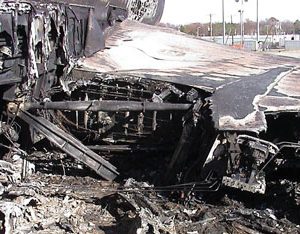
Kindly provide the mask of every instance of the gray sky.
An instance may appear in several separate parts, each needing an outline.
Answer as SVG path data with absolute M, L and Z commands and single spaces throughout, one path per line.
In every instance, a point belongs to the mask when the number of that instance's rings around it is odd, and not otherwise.
M 161 22 L 177 24 L 183 24 L 195 22 L 209 22 L 209 14 L 213 13 L 213 21 L 222 21 L 222 0 L 164 0 L 166 1 L 164 14 Z M 259 0 L 260 19 L 264 19 L 274 17 L 282 21 L 285 20 L 290 20 L 295 21 L 296 19 L 300 19 L 300 0 Z M 230 20 L 230 15 L 233 15 L 233 22 L 239 22 L 239 15 L 238 11 L 241 7 L 241 3 L 236 3 L 235 0 L 225 0 L 225 19 L 228 23 Z M 256 0 L 248 0 L 248 2 L 244 3 L 245 13 L 245 17 L 255 21 L 256 19 Z

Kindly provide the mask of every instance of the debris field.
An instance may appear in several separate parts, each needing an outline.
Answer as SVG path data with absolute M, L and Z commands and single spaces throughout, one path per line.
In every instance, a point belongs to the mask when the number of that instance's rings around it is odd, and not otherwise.
M 158 26 L 164 10 L 165 0 L 18 0 L 14 1 L 2 0 L 0 4 L 0 219 L 0 233 L 172 233 L 300 233 L 300 73 L 299 58 L 243 51 L 192 37 L 171 29 Z

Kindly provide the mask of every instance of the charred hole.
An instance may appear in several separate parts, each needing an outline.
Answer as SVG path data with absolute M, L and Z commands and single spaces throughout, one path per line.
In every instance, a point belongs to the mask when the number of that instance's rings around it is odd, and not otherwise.
M 27 57 L 28 55 L 28 41 L 27 37 L 26 30 L 25 26 L 18 26 L 17 35 L 18 33 L 19 41 L 19 48 L 21 55 L 21 56 L 23 59 Z
M 286 179 L 299 181 L 299 171 L 300 163 L 299 146 L 297 145 L 300 141 L 300 119 L 299 114 L 295 113 L 278 113 L 273 115 L 268 115 L 266 116 L 268 127 L 267 131 L 263 134 L 260 134 L 262 138 L 274 143 L 279 146 L 280 152 L 276 158 L 272 165 L 268 171 L 268 180 L 277 180 L 280 178 L 286 178 Z
M 1 46 L 7 46 L 11 47 L 13 42 L 12 43 L 12 39 L 11 37 L 6 31 L 2 31 L 0 34 L 0 38 Z
M 57 70 L 57 76 L 59 77 L 61 76 L 63 72 L 63 68 L 67 63 L 67 59 L 65 55 L 64 47 L 65 33 L 64 28 L 65 27 L 61 26 L 59 28 L 59 34 L 57 46 L 56 51 L 56 57 L 57 59 L 56 64 L 59 66 Z
M 58 38 L 58 34 L 57 27 L 53 19 L 52 18 L 50 19 L 51 25 L 51 29 L 48 36 L 51 44 L 52 49 L 53 48 L 55 48 Z
M 37 61 L 37 63 L 41 63 L 43 62 L 42 60 L 44 59 L 43 48 L 43 44 L 41 41 L 39 42 L 35 45 L 35 51 L 34 49 L 35 53 L 35 57 Z
M 268 115 L 266 116 L 267 122 L 267 129 L 266 133 L 262 134 L 263 138 L 274 143 L 277 143 L 285 141 L 295 142 L 296 143 L 300 141 L 300 116 L 296 113 L 280 113 L 276 115 Z
M 282 151 L 281 149 L 280 157 L 287 159 L 292 159 L 298 161 L 297 164 L 295 161 L 295 166 L 299 168 L 300 162 L 299 147 L 291 147 L 295 144 L 300 143 L 300 118 L 298 114 L 294 113 L 282 113 L 277 115 L 268 115 L 267 118 L 268 128 L 266 132 L 261 136 L 265 139 L 278 145 L 282 146 Z

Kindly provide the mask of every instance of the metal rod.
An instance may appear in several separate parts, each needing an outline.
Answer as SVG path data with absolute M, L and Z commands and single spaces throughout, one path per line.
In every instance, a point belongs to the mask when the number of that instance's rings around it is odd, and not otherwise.
M 89 146 L 86 146 L 90 149 L 95 151 L 108 152 L 122 152 L 127 151 L 125 152 L 142 151 L 170 151 L 174 149 L 174 147 L 170 146 L 166 146 L 156 145 L 158 146 L 152 145 L 144 145 L 146 146 L 140 145 L 93 145 Z
M 137 111 L 135 112 L 154 111 L 185 111 L 191 108 L 192 104 L 182 104 L 160 103 L 145 102 L 125 101 L 66 101 L 62 102 L 57 102 L 35 103 L 28 103 L 23 106 L 28 110 L 33 109 L 60 110 L 81 111 L 97 111 L 116 112 Z

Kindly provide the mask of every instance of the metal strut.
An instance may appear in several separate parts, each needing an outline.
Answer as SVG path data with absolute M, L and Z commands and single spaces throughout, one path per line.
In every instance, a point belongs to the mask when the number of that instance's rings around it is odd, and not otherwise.
M 119 174 L 114 166 L 97 154 L 84 145 L 78 140 L 62 130 L 55 125 L 49 121 L 41 117 L 37 117 L 33 115 L 26 111 L 20 110 L 18 116 L 37 131 L 44 135 L 46 138 L 57 146 L 63 151 L 69 155 L 83 163 L 89 167 L 105 179 L 111 181 L 115 179 Z
M 115 112 L 119 112 L 124 111 L 122 112 L 131 111 L 141 112 L 148 111 L 186 111 L 190 109 L 192 105 L 190 104 L 183 104 L 161 103 L 146 102 L 126 101 L 65 101 L 61 102 L 56 102 L 34 103 L 28 103 L 24 105 L 26 110 L 34 109 L 57 110 L 83 111 L 94 111 Z

